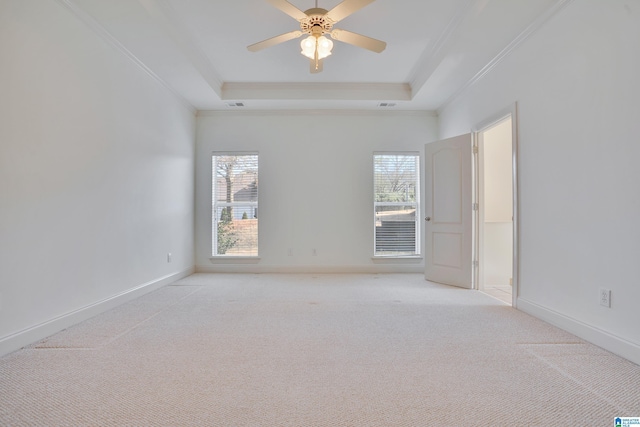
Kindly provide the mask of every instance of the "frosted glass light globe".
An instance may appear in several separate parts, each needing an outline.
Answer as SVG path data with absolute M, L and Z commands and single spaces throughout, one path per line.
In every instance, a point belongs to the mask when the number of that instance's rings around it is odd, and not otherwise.
M 303 40 L 302 40 L 300 44 L 302 51 L 301 53 L 305 56 L 313 60 L 315 56 L 316 38 L 312 36 L 310 36 Z
M 333 42 L 327 38 L 323 36 L 322 36 L 317 39 L 318 48 L 317 46 L 318 52 L 318 58 L 321 59 L 325 58 L 330 55 L 331 55 L 331 51 L 333 47 Z

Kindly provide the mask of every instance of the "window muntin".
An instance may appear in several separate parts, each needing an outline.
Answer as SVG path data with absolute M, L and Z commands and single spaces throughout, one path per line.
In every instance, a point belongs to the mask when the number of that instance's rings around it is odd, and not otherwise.
M 418 153 L 374 153 L 374 215 L 375 219 L 374 238 L 374 255 L 396 257 L 420 255 L 419 222 L 419 200 L 420 190 L 419 183 L 420 159 Z
M 258 256 L 258 153 L 213 153 L 212 161 L 212 256 Z

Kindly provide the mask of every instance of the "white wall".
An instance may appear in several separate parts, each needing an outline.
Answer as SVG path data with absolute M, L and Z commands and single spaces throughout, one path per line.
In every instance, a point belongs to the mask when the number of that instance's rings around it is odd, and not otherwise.
M 557 324 L 640 364 L 640 331 L 637 312 L 640 301 L 640 282 L 637 265 L 640 258 L 640 199 L 639 182 L 640 88 L 638 73 L 640 66 L 640 5 L 636 2 L 617 0 L 581 0 L 572 2 L 487 75 L 444 109 L 440 116 L 441 136 L 446 137 L 462 133 L 511 104 L 517 101 L 519 126 L 520 264 L 518 307 Z M 601 286 L 612 290 L 612 308 L 599 306 L 598 290 Z
M 11 351 L 180 275 L 188 273 L 194 264 L 193 211 L 195 116 L 175 96 L 85 25 L 60 3 L 52 0 L 3 0 L 0 4 L 0 228 L 0 354 Z M 174 254 L 172 263 L 166 263 L 167 252 Z M 146 288 L 127 293 L 146 284 Z
M 311 112 L 229 113 L 202 113 L 197 119 L 196 210 L 197 271 L 278 271 L 331 272 L 422 271 L 423 262 L 408 264 L 378 264 L 373 262 L 373 151 L 423 151 L 425 143 L 437 138 L 437 118 L 426 113 L 329 112 Z M 259 151 L 259 242 L 260 262 L 252 265 L 212 264 L 209 259 L 211 252 L 211 152 L 229 150 Z M 287 256 L 289 247 L 293 250 L 293 256 Z M 311 256 L 315 247 L 318 256 Z
M 484 190 L 484 222 L 512 222 L 512 206 L 512 119 L 508 119 L 482 133 L 483 144 Z
M 513 235 L 511 222 L 484 222 L 483 261 L 483 286 L 509 286 L 512 275 L 512 270 L 513 256 L 512 249 Z

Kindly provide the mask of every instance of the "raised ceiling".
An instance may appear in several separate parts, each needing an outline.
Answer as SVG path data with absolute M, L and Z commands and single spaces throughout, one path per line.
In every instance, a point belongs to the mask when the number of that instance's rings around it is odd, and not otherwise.
M 56 0 L 67 7 L 99 34 L 123 51 L 197 110 L 260 109 L 377 109 L 380 103 L 395 104 L 394 110 L 438 110 L 489 69 L 571 0 L 377 0 L 340 22 L 337 27 L 386 41 L 387 49 L 379 54 L 336 42 L 331 56 L 324 61 L 324 72 L 317 74 L 310 74 L 308 60 L 300 54 L 299 38 L 252 54 L 246 49 L 248 45 L 298 28 L 297 22 L 263 0 Z M 302 11 L 314 7 L 315 0 L 289 0 Z M 328 10 L 337 5 L 341 0 L 318 0 L 318 6 Z M 245 107 L 229 106 L 241 102 Z

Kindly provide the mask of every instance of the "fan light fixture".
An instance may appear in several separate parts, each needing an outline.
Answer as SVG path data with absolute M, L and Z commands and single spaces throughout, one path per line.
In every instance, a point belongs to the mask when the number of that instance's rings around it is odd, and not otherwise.
M 385 42 L 348 31 L 334 28 L 333 25 L 376 0 L 343 0 L 330 11 L 318 7 L 318 0 L 314 1 L 316 6 L 303 12 L 287 0 L 264 0 L 293 18 L 299 23 L 300 29 L 276 36 L 251 45 L 246 48 L 250 51 L 255 52 L 303 36 L 307 37 L 300 44 L 301 54 L 310 59 L 310 73 L 320 73 L 323 68 L 323 59 L 332 54 L 333 43 L 331 39 L 379 53 L 385 50 L 386 46 Z
M 316 36 L 310 36 L 301 41 L 302 54 L 308 58 L 314 60 L 316 59 L 316 52 L 317 54 L 317 59 L 323 59 L 327 57 L 332 54 L 333 42 L 327 38 L 323 36 L 318 37 Z

